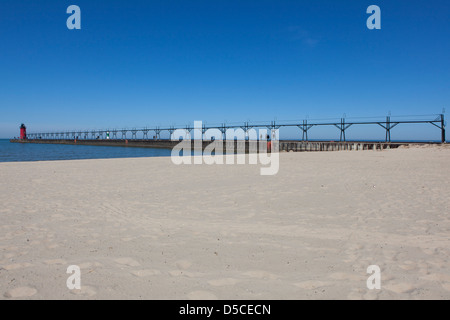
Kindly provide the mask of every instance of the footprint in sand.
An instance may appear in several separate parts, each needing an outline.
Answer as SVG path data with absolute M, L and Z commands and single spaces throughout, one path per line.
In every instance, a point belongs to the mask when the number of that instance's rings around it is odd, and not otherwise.
M 23 298 L 30 297 L 36 294 L 37 292 L 38 291 L 34 288 L 30 287 L 19 287 L 10 290 L 5 293 L 4 296 L 7 298 Z
M 384 288 L 388 290 L 398 294 L 405 293 L 410 293 L 416 289 L 417 288 L 408 283 L 396 283 L 398 284 L 393 284 L 383 285 L 382 288 Z
M 446 291 L 450 291 L 450 282 L 446 282 L 448 283 L 441 283 L 441 285 Z
M 188 269 L 192 264 L 193 263 L 187 260 L 179 260 L 175 262 L 176 265 L 179 269 L 184 270 Z
M 97 294 L 95 287 L 83 285 L 82 284 L 81 289 L 74 289 L 70 291 L 70 293 L 78 296 L 91 297 Z
M 236 284 L 240 281 L 238 279 L 232 278 L 224 278 L 220 279 L 216 279 L 208 281 L 208 284 L 212 285 L 210 286 L 215 286 L 219 287 L 222 286 L 231 286 Z
M 179 269 L 175 270 L 168 271 L 169 275 L 173 277 L 185 276 L 191 278 L 196 277 L 201 275 L 202 274 L 198 273 L 186 271 L 188 269 L 192 266 L 192 262 L 188 260 L 179 260 L 175 262 L 175 264 L 178 268 Z
M 190 300 L 216 300 L 219 298 L 211 292 L 207 291 L 199 290 L 197 291 L 193 291 L 187 294 L 187 298 Z
M 134 275 L 138 277 L 147 277 L 152 276 L 159 275 L 162 273 L 158 270 L 147 269 L 145 270 L 137 270 L 130 272 Z
M 132 266 L 130 267 L 135 267 L 140 266 L 140 263 L 137 261 L 129 257 L 123 257 L 125 258 L 120 258 L 113 260 L 117 263 L 123 265 Z

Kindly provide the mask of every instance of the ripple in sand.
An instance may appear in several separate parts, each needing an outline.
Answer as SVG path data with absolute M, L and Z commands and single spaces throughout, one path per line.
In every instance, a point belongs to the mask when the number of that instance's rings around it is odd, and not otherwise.
M 364 276 L 352 274 L 342 273 L 334 273 L 329 276 L 329 277 L 333 279 L 340 280 L 345 280 L 358 281 L 362 281 L 366 279 L 366 277 Z
M 15 264 L 5 265 L 1 267 L 4 269 L 10 271 L 10 270 L 14 270 L 24 268 L 30 267 L 33 265 L 29 263 L 17 263 Z
M 128 257 L 123 257 L 125 258 L 119 258 L 114 260 L 116 263 L 129 266 L 135 267 L 140 266 L 140 263 L 133 259 Z
M 30 297 L 36 294 L 37 292 L 38 291 L 34 288 L 30 287 L 19 287 L 10 290 L 5 293 L 4 296 L 7 298 L 21 298 Z
M 46 263 L 44 264 L 51 265 L 64 265 L 68 263 L 65 260 L 61 259 L 52 259 L 54 260 L 49 260 L 43 261 Z
M 126 238 L 121 238 L 121 241 L 126 242 L 128 242 L 133 240 L 136 238 L 130 237 L 124 237 Z
M 234 278 L 223 278 L 221 279 L 216 279 L 208 281 L 208 285 L 209 284 L 212 286 L 231 286 L 236 284 L 240 281 Z
M 162 273 L 158 270 L 154 270 L 148 269 L 146 270 L 137 270 L 130 272 L 134 275 L 138 277 L 144 277 L 153 276 L 161 274 Z
M 438 273 L 432 273 L 434 274 L 430 274 L 422 277 L 420 278 L 431 281 L 445 282 L 449 282 L 450 284 L 450 275 L 446 274 Z
M 172 271 L 168 271 L 169 275 L 173 277 L 178 277 L 182 276 L 190 278 L 200 277 L 203 275 L 202 273 L 185 271 L 186 270 L 170 270 Z
M 417 268 L 417 264 L 415 262 L 408 260 L 409 261 L 404 261 L 404 263 L 398 266 L 400 267 L 400 268 L 404 270 L 409 271 L 413 270 Z
M 197 291 L 193 291 L 187 294 L 187 298 L 190 300 L 216 300 L 219 298 L 211 292 L 207 291 L 199 290 Z
M 328 286 L 332 285 L 332 283 L 330 282 L 319 281 L 309 280 L 311 281 L 306 281 L 298 283 L 295 283 L 294 285 L 303 289 L 308 289 L 310 290 Z
M 188 269 L 192 264 L 190 261 L 186 260 L 178 260 L 180 261 L 176 261 L 176 265 L 179 269 L 184 270 Z
M 97 262 L 86 262 L 82 263 L 78 264 L 78 265 L 80 268 L 81 269 L 86 269 L 94 267 L 101 267 L 102 265 L 101 263 Z
M 279 278 L 279 276 L 275 274 L 262 270 L 252 270 L 254 271 L 250 271 L 243 273 L 245 275 L 252 278 L 263 279 L 275 280 Z

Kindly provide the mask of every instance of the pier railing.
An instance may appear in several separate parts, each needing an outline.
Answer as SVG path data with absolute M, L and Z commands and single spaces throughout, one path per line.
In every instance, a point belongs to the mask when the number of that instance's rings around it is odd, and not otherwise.
M 385 142 L 391 142 L 391 132 L 397 125 L 414 124 L 422 124 L 432 125 L 441 130 L 441 142 L 446 143 L 444 114 L 434 115 L 422 116 L 422 118 L 416 119 L 419 116 L 397 117 L 387 116 L 381 120 L 370 119 L 355 121 L 350 118 L 343 117 L 337 121 L 316 121 L 307 119 L 299 121 L 293 121 L 247 122 L 240 124 L 235 123 L 231 124 L 224 123 L 217 125 L 203 125 L 201 129 L 203 135 L 208 129 L 216 129 L 220 131 L 225 140 L 227 130 L 231 130 L 242 129 L 246 134 L 250 129 L 265 128 L 269 130 L 274 130 L 284 127 L 293 127 L 299 129 L 302 137 L 301 141 L 309 141 L 308 133 L 313 128 L 318 128 L 328 126 L 334 127 L 338 129 L 340 142 L 346 142 L 346 132 L 350 127 L 368 125 L 377 125 L 385 131 Z M 186 130 L 186 132 L 190 132 L 195 129 L 192 125 L 182 126 L 148 127 L 140 128 L 85 130 L 77 130 L 46 132 L 28 133 L 28 139 L 40 139 L 63 140 L 73 139 L 80 140 L 100 140 L 104 139 L 119 140 L 161 140 L 161 133 L 167 131 L 170 136 L 178 129 Z M 149 133 L 155 134 L 149 138 Z

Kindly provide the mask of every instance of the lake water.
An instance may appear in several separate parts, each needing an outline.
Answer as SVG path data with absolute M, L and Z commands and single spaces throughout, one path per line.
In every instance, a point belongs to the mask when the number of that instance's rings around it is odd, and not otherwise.
M 71 145 L 21 143 L 11 143 L 6 139 L 0 139 L 0 162 L 35 161 L 60 160 L 89 159 L 122 158 L 149 157 L 162 157 L 171 155 L 171 149 L 163 149 L 124 147 L 93 146 Z

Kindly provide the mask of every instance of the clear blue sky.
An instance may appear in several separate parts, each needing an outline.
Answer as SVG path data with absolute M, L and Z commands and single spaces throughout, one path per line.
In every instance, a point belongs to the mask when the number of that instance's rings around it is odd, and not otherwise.
M 26 123 L 30 132 L 61 129 L 129 127 L 181 124 L 202 120 L 211 123 L 256 120 L 320 118 L 371 116 L 425 114 L 441 113 L 443 108 L 450 109 L 450 1 L 446 0 L 344 0 L 260 0 L 256 1 L 210 0 L 87 1 L 83 0 L 1 0 L 0 8 L 0 137 L 17 136 L 20 123 Z M 373 3 L 381 8 L 382 30 L 366 29 L 367 7 Z M 67 7 L 73 3 L 81 8 L 81 30 L 67 30 Z M 419 127 L 432 138 L 440 139 L 438 128 Z M 414 127 L 409 133 L 418 133 Z

